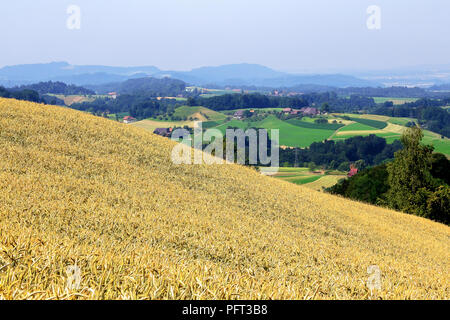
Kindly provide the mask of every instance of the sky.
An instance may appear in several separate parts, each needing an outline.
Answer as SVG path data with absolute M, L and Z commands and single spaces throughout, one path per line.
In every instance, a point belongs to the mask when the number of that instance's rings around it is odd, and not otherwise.
M 450 64 L 450 1 L 445 0 L 224 0 L 17 0 L 0 2 L 0 66 L 58 61 L 65 61 L 77 65 L 96 65 L 127 66 L 154 65 L 164 70 L 188 70 L 195 67 L 240 63 L 253 63 L 265 65 L 280 71 L 301 72 L 331 72 L 349 70 L 382 70 L 409 66 Z M 71 21 L 80 21 L 80 29 L 67 28 L 67 19 L 75 17 L 66 11 L 71 4 L 80 7 L 80 19 Z M 366 12 L 370 5 L 376 5 L 380 10 L 379 19 Z M 368 18 L 372 23 L 380 21 L 380 29 L 369 29 L 367 25 Z

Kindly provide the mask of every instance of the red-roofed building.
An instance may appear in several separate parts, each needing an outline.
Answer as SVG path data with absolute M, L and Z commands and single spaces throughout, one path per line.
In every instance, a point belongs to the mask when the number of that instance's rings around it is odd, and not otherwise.
M 123 119 L 123 122 L 127 124 L 132 123 L 137 121 L 138 120 L 133 117 L 129 116 L 125 116 Z
M 349 178 L 357 174 L 358 173 L 358 169 L 352 164 L 351 166 L 350 164 L 350 170 L 348 174 L 348 176 Z
M 111 92 L 107 94 L 109 95 L 109 97 L 113 98 L 111 99 L 116 99 L 117 97 L 117 93 L 115 92 Z
M 306 107 L 308 108 L 302 108 L 303 115 L 308 116 L 314 116 L 320 114 L 320 111 L 318 109 L 310 107 Z

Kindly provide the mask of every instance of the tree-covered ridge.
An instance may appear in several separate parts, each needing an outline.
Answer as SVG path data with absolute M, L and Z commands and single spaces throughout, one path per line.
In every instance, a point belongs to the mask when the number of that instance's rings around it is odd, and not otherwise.
M 104 98 L 99 98 L 92 102 L 85 102 L 71 105 L 71 108 L 92 113 L 101 113 L 105 112 L 112 113 L 120 113 L 125 112 L 138 119 L 142 119 L 159 116 L 160 115 L 165 115 L 174 111 L 181 104 L 174 100 L 166 99 L 158 100 L 154 97 L 144 94 L 126 94 L 124 95 L 119 95 L 116 99 Z
M 157 78 L 148 77 L 144 78 L 131 79 L 120 83 L 114 83 L 96 86 L 89 86 L 100 94 L 105 94 L 111 92 L 116 92 L 120 94 L 133 94 L 144 95 L 155 97 L 173 97 L 185 93 L 186 83 L 180 80 L 169 78 L 163 78 L 161 79 Z
M 348 98 L 339 97 L 335 92 L 326 92 L 324 93 L 316 93 L 306 94 L 290 97 L 267 96 L 259 93 L 243 94 L 228 94 L 206 98 L 199 97 L 190 99 L 190 105 L 200 105 L 217 111 L 224 110 L 229 110 L 247 108 L 282 108 L 286 107 L 295 108 L 299 108 L 316 105 L 319 109 L 323 104 L 327 103 L 334 112 L 346 112 L 364 109 L 369 109 L 376 106 L 374 99 L 357 95 L 353 95 Z
M 0 86 L 0 97 L 7 98 L 13 98 L 13 99 L 29 101 L 34 102 L 42 102 L 39 93 L 33 90 L 27 89 L 20 90 L 14 91 L 8 90 L 3 87 Z
M 27 89 L 35 91 L 42 95 L 43 94 L 50 94 L 73 95 L 94 95 L 95 92 L 86 88 L 74 85 L 68 85 L 62 82 L 55 82 L 50 81 L 46 82 L 41 82 L 34 84 L 28 85 L 24 85 L 17 87 L 9 89 L 12 91 L 21 91 Z
M 332 140 L 312 143 L 310 147 L 303 149 L 292 149 L 280 150 L 280 163 L 292 166 L 296 165 L 308 167 L 311 162 L 315 165 L 324 167 L 326 169 L 338 169 L 344 171 L 348 171 L 351 163 L 356 163 L 360 169 L 365 167 L 379 164 L 394 158 L 394 153 L 402 148 L 401 142 L 397 141 L 391 144 L 387 144 L 386 139 L 374 135 L 370 135 L 365 137 L 359 136 L 336 142 Z
M 188 101 L 190 105 L 197 105 L 209 108 L 210 109 L 218 111 L 227 110 L 232 110 L 246 108 L 278 108 L 282 107 L 301 108 L 309 105 L 307 101 L 301 97 L 276 97 L 265 95 L 258 93 L 254 93 L 252 94 L 227 94 L 215 96 L 208 98 L 196 97 L 198 98 L 192 98 Z

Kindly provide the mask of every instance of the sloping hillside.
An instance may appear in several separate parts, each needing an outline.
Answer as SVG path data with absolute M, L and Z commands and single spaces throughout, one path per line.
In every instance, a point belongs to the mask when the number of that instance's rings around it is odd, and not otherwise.
M 204 107 L 199 106 L 197 107 L 183 106 L 176 109 L 173 115 L 173 117 L 185 118 L 190 119 L 188 118 L 196 119 L 200 121 L 219 121 L 223 120 L 227 117 L 223 114 Z
M 63 108 L 4 99 L 0 100 L 0 299 L 26 298 L 167 299 L 324 299 L 410 298 L 439 299 L 449 298 L 450 244 L 450 228 L 434 222 L 334 197 L 261 175 L 253 170 L 233 165 L 211 166 L 174 166 L 170 160 L 173 142 L 141 129 Z M 377 264 L 382 271 L 382 290 L 371 295 L 366 286 L 367 268 Z M 79 266 L 82 278 L 79 289 L 66 290 L 67 267 L 71 265 Z

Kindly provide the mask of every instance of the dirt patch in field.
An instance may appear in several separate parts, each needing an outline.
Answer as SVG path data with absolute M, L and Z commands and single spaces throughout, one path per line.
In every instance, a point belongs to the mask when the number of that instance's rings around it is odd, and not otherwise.
M 341 131 L 337 132 L 336 136 L 358 135 L 367 134 L 377 134 L 386 133 L 386 131 L 382 130 L 356 130 L 354 131 Z
M 387 116 L 377 115 L 361 115 L 361 117 L 359 118 L 373 120 L 379 121 L 386 122 L 391 118 Z
M 406 127 L 400 125 L 389 123 L 388 123 L 387 127 L 383 129 L 383 131 L 388 132 L 390 132 L 402 134 L 406 128 Z
M 208 120 L 204 115 L 199 112 L 193 114 L 188 118 L 191 118 L 195 120 L 196 121 L 208 121 Z
M 180 127 L 188 126 L 190 127 L 194 127 L 194 122 L 192 121 L 169 122 L 163 122 L 151 120 L 143 120 L 133 123 L 132 125 L 148 130 L 152 132 L 157 128 L 161 128 Z

